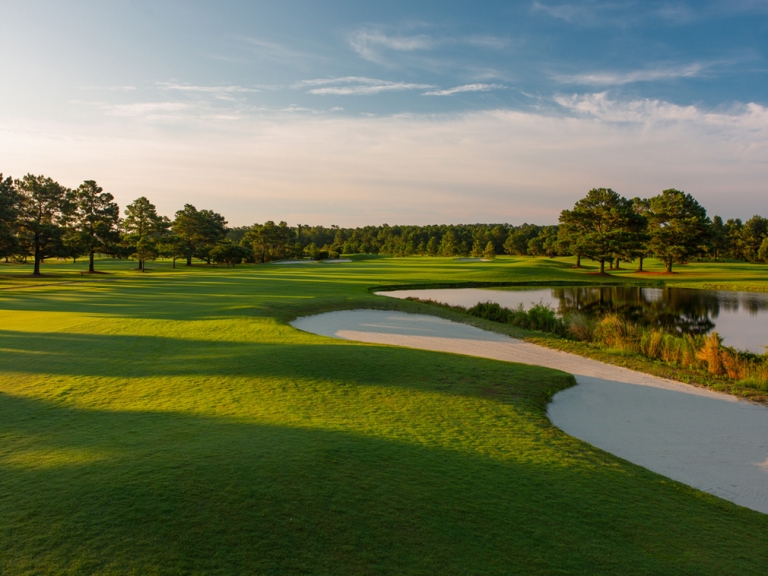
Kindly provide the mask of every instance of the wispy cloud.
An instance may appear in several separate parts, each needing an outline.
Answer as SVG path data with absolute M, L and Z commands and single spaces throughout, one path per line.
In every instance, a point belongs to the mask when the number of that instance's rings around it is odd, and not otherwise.
M 551 17 L 570 23 L 587 26 L 602 26 L 606 25 L 627 27 L 644 23 L 650 20 L 675 25 L 685 25 L 704 20 L 744 14 L 765 14 L 768 10 L 768 2 L 764 0 L 699 0 L 692 7 L 690 2 L 665 0 L 650 2 L 606 2 L 595 0 L 578 3 L 573 2 L 554 4 L 534 0 L 531 11 L 543 13 Z
M 319 115 L 288 111 L 279 116 L 254 116 L 205 124 L 205 130 L 159 130 L 130 116 L 121 122 L 37 127 L 25 123 L 0 129 L 0 152 L 12 173 L 24 173 L 32 156 L 61 181 L 81 181 L 85 175 L 97 173 L 122 204 L 131 201 L 139 188 L 156 202 L 160 211 L 170 214 L 191 197 L 227 215 L 238 225 L 269 219 L 307 222 L 311 211 L 316 222 L 356 225 L 394 221 L 408 223 L 535 220 L 541 223 L 556 222 L 559 208 L 569 205 L 592 187 L 606 183 L 626 196 L 648 196 L 672 185 L 693 194 L 712 212 L 727 217 L 745 217 L 762 198 L 768 173 L 768 108 L 748 103 L 725 110 L 710 110 L 655 100 L 615 100 L 602 93 L 560 98 L 565 108 L 558 114 L 504 110 L 438 115 L 384 115 L 374 118 Z M 161 113 L 178 109 L 172 101 L 135 106 L 123 111 Z M 224 187 L 228 194 L 211 193 Z
M 273 42 L 253 37 L 238 37 L 237 39 L 241 42 L 252 48 L 256 56 L 262 59 L 274 61 L 289 65 L 295 65 L 302 66 L 310 62 L 326 59 L 320 54 L 299 50 Z
M 311 94 L 318 95 L 371 95 L 384 92 L 428 89 L 434 86 L 427 84 L 400 82 L 396 82 L 371 78 L 350 76 L 350 77 L 305 80 L 299 83 L 298 87 L 317 86 L 307 91 Z
M 364 59 L 375 62 L 381 62 L 382 58 L 380 53 L 382 49 L 404 52 L 432 49 L 436 44 L 434 40 L 425 34 L 411 35 L 389 35 L 377 28 L 369 28 L 356 31 L 348 37 L 348 41 L 353 50 Z
M 98 91 L 121 92 L 129 92 L 138 90 L 136 86 L 127 85 L 125 86 L 85 86 L 78 88 L 81 90 Z
M 102 105 L 101 108 L 109 114 L 117 116 L 138 117 L 168 117 L 176 115 L 181 112 L 187 112 L 196 107 L 188 102 L 177 102 L 167 101 L 165 102 L 143 102 L 128 104 L 124 104 Z
M 593 24 L 599 21 L 623 7 L 619 4 L 611 3 L 591 2 L 576 4 L 569 3 L 553 5 L 541 3 L 537 0 L 532 3 L 532 10 L 536 12 L 541 12 L 555 18 L 570 23 L 576 22 L 586 24 Z
M 688 78 L 700 76 L 707 65 L 700 63 L 693 63 L 684 66 L 672 67 L 659 67 L 623 72 L 595 72 L 571 75 L 563 75 L 555 76 L 555 79 L 563 83 L 601 86 L 622 85 L 631 83 L 668 80 L 680 78 Z
M 216 86 L 208 86 L 184 84 L 168 82 L 157 82 L 158 89 L 194 94 L 210 95 L 216 98 L 230 100 L 234 95 L 261 92 L 256 88 L 251 88 L 234 85 Z
M 681 106 L 660 100 L 647 98 L 632 100 L 611 99 L 607 92 L 600 92 L 592 94 L 573 94 L 569 96 L 556 96 L 555 101 L 564 108 L 581 116 L 589 116 L 605 122 L 641 124 L 674 123 L 694 121 L 701 123 L 717 118 L 721 124 L 724 118 L 744 116 L 744 109 L 738 110 L 729 115 L 721 113 L 716 114 L 704 112 L 695 106 Z M 761 123 L 768 128 L 767 116 Z
M 503 88 L 504 86 L 497 84 L 491 84 L 476 83 L 472 84 L 468 84 L 446 89 L 428 91 L 422 94 L 426 96 L 447 96 L 459 93 L 470 92 L 483 92 Z
M 496 36 L 488 34 L 457 36 L 433 36 L 425 34 L 414 34 L 388 33 L 384 27 L 368 27 L 356 31 L 348 36 L 348 43 L 358 55 L 367 60 L 379 63 L 384 63 L 383 52 L 388 51 L 405 53 L 434 50 L 442 47 L 459 45 L 498 50 L 507 47 L 510 43 L 509 38 Z

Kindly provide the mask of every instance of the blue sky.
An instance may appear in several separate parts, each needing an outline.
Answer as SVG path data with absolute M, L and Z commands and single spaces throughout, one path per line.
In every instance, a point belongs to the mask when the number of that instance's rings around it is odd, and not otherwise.
M 551 223 L 591 187 L 610 186 L 628 196 L 649 196 L 671 186 L 693 193 L 710 211 L 728 217 L 768 214 L 768 61 L 768 0 L 677 2 L 192 2 L 51 2 L 6 0 L 0 8 L 4 29 L 0 42 L 0 170 L 8 174 L 45 173 L 72 187 L 85 179 L 95 179 L 123 203 L 145 194 L 169 215 L 186 201 L 218 210 L 238 225 L 269 219 L 344 225 L 490 221 Z

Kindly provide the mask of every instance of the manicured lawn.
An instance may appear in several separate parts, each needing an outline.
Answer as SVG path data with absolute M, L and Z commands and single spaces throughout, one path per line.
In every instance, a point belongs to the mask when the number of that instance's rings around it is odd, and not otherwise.
M 366 259 L 351 264 L 177 269 L 157 262 L 146 275 L 128 271 L 126 262 L 100 261 L 104 276 L 80 276 L 81 265 L 48 263 L 44 279 L 22 278 L 28 267 L 1 266 L 0 319 L 0 574 L 764 574 L 768 561 L 768 517 L 696 491 L 597 450 L 554 429 L 544 414 L 549 396 L 574 382 L 570 376 L 550 370 L 473 358 L 325 339 L 294 330 L 286 323 L 296 316 L 341 308 L 380 307 L 423 312 L 430 307 L 371 295 L 369 286 L 411 283 L 550 281 L 606 281 L 570 268 L 569 261 L 506 257 L 489 264 L 463 264 L 441 259 Z M 673 277 L 619 273 L 618 280 L 767 287 L 767 269 L 739 264 L 692 264 Z

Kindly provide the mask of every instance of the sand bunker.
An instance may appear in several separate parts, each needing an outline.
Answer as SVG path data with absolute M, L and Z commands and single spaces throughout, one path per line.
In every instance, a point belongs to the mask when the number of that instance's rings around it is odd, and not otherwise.
M 764 513 L 768 513 L 768 409 L 730 396 L 678 383 L 528 343 L 466 325 L 431 316 L 372 310 L 358 310 L 327 313 L 295 320 L 292 325 L 301 330 L 329 337 L 468 355 L 555 368 L 575 375 L 579 385 L 556 394 L 547 411 L 551 421 L 568 434 L 641 466 L 720 497 Z
M 489 259 L 477 258 L 455 258 L 454 261 L 457 262 L 487 262 L 491 261 Z
M 309 260 L 283 260 L 279 261 L 274 261 L 269 264 L 282 265 L 290 265 L 313 264 L 317 264 L 319 261 Z
M 337 258 L 335 259 L 327 259 L 322 261 L 325 263 L 343 263 L 352 262 L 352 260 L 351 259 L 343 258 Z

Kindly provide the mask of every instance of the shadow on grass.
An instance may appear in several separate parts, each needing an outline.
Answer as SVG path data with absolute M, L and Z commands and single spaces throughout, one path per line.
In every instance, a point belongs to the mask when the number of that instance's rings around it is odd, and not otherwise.
M 573 385 L 573 376 L 544 368 L 405 348 L 375 346 L 342 340 L 328 342 L 316 337 L 316 342 L 300 344 L 195 340 L 150 336 L 105 335 L 0 331 L 0 349 L 4 353 L 3 371 L 38 376 L 43 379 L 58 376 L 132 379 L 137 378 L 195 377 L 248 378 L 287 378 L 294 382 L 324 381 L 347 385 L 397 387 L 468 396 L 479 396 L 476 383 L 479 374 L 489 373 L 494 375 L 492 386 L 486 389 L 487 396 L 499 401 L 524 396 L 527 404 L 542 410 L 553 393 Z
M 762 574 L 768 561 L 768 548 L 763 537 L 768 527 L 768 517 L 708 497 L 619 461 L 598 465 L 598 459 L 564 461 L 494 460 L 476 455 L 336 431 L 294 428 L 182 414 L 85 410 L 0 393 L 0 565 L 7 574 L 177 573 L 344 574 L 618 574 Z M 565 459 L 577 442 L 565 438 L 558 448 Z

